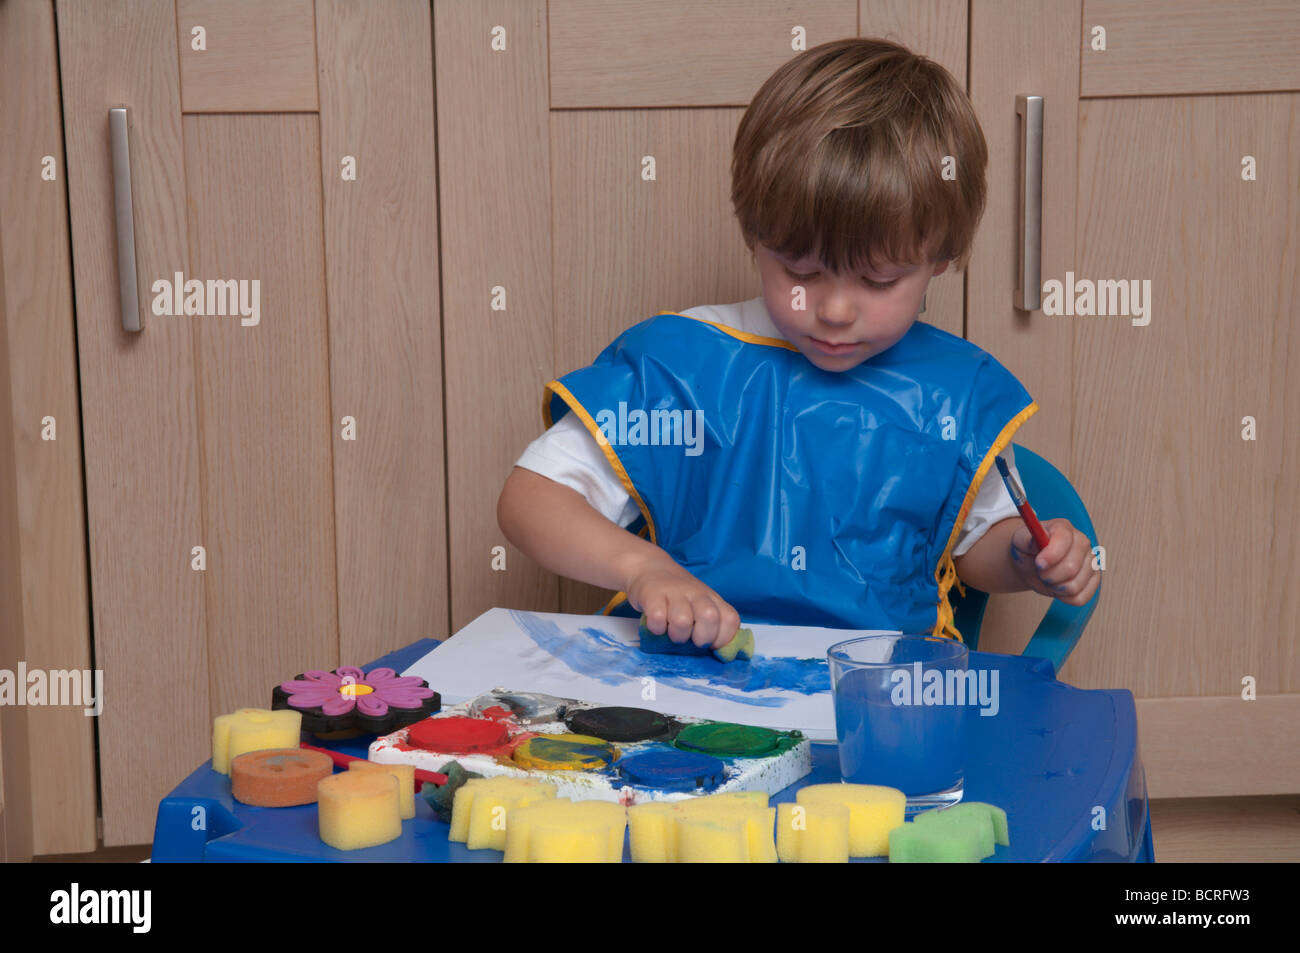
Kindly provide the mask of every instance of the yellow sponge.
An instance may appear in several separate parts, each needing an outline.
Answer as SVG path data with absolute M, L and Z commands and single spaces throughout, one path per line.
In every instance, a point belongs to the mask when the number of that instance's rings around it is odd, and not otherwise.
M 397 778 L 384 772 L 365 771 L 336 773 L 318 783 L 318 804 L 319 834 L 322 841 L 340 850 L 349 850 L 380 845 L 399 837 L 402 831 Z
M 212 766 L 218 773 L 229 774 L 229 762 L 241 754 L 251 751 L 275 748 L 298 748 L 301 740 L 301 712 L 288 709 L 274 710 L 246 708 L 214 718 L 213 727 Z
M 701 813 L 678 817 L 677 823 L 677 862 L 682 863 L 702 862 L 729 863 L 749 862 L 750 854 L 748 821 L 745 816 Z
M 841 783 L 830 783 L 804 787 L 796 793 L 796 802 L 802 805 L 825 804 L 843 804 L 849 811 L 849 856 L 854 857 L 886 856 L 889 851 L 889 832 L 904 823 L 906 796 L 898 789 L 883 786 Z
M 551 798 L 509 812 L 503 861 L 508 862 L 621 862 L 628 810 L 619 803 L 591 800 L 574 802 L 566 798 Z
M 631 856 L 634 863 L 671 863 L 677 861 L 676 828 L 677 820 L 680 815 L 673 803 L 653 801 L 631 806 L 628 810 L 629 839 Z
M 775 809 L 767 807 L 768 795 L 764 792 L 734 792 L 699 797 L 673 802 L 651 802 L 633 806 L 628 811 L 631 850 L 633 862 L 776 862 L 777 854 L 773 834 Z
M 679 816 L 677 831 L 678 862 L 689 862 L 685 855 L 706 854 L 717 830 L 713 825 L 718 822 L 727 830 L 734 820 L 742 825 L 745 839 L 743 862 L 774 863 L 778 860 L 773 831 L 776 810 L 766 806 L 766 792 L 735 792 L 730 794 L 704 796 L 677 802 L 676 806 Z M 702 831 L 706 845 L 694 845 L 689 842 L 695 831 Z M 726 862 L 724 857 L 710 858 L 704 856 L 699 859 Z M 696 821 L 703 822 L 703 826 L 695 826 Z
M 400 815 L 403 820 L 415 818 L 414 764 L 386 764 L 373 762 L 366 760 L 356 760 L 348 763 L 348 770 L 373 770 L 385 772 L 397 778 L 399 787 L 399 803 Z
M 805 862 L 846 863 L 849 858 L 850 814 L 846 805 L 836 803 L 778 804 L 778 820 L 776 834 L 776 846 L 780 860 L 787 863 Z
M 555 797 L 556 785 L 529 778 L 494 777 L 470 779 L 455 792 L 449 841 L 465 842 L 468 849 L 489 848 L 499 850 L 505 850 L 508 816 L 512 810 Z

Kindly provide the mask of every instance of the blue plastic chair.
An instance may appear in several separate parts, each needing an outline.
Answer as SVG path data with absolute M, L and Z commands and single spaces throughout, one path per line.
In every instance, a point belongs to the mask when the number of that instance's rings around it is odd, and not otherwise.
M 1026 448 L 1013 443 L 1014 461 L 1027 497 L 1040 519 L 1065 518 L 1088 537 L 1093 546 L 1097 545 L 1096 533 L 1084 504 L 1066 477 L 1050 463 Z M 1099 601 L 1101 586 L 1084 606 L 1072 606 L 1054 599 L 1022 654 L 1031 657 L 1047 659 L 1058 672 L 1080 638 Z M 962 598 L 955 586 L 951 591 L 955 625 L 970 649 L 977 650 L 979 634 L 989 594 L 966 585 L 966 595 Z M 1000 481 L 1000 476 L 994 468 L 985 478 Z

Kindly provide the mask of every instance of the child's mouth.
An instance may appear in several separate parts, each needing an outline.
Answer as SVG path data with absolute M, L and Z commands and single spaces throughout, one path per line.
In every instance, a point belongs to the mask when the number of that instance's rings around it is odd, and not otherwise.
M 838 355 L 848 353 L 854 350 L 860 346 L 860 342 L 832 343 L 810 336 L 809 339 L 817 348 L 825 353 L 833 355 Z

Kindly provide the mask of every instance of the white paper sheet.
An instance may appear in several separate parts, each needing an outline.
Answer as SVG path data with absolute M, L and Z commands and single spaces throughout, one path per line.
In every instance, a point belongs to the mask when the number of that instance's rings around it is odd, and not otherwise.
M 783 730 L 798 729 L 815 741 L 835 741 L 835 728 L 826 651 L 833 643 L 882 631 L 763 625 L 752 625 L 758 654 L 752 660 L 721 663 L 711 657 L 653 655 L 640 652 L 637 620 L 596 615 L 538 613 L 494 607 L 402 673 L 422 677 L 441 694 L 444 705 L 465 701 L 494 688 L 539 692 L 605 704 L 648 708 L 659 712 L 735 722 Z

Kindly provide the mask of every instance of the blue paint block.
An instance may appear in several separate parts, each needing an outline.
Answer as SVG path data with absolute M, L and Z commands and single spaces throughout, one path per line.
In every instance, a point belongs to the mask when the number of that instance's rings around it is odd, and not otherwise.
M 629 783 L 662 790 L 683 791 L 712 790 L 724 781 L 725 764 L 717 758 L 699 753 L 667 749 L 646 751 L 623 758 L 614 765 L 621 777 Z
M 711 655 L 719 661 L 726 663 L 739 658 L 749 661 L 754 656 L 754 642 L 752 630 L 741 627 L 730 642 L 720 650 L 700 647 L 689 641 L 682 643 L 673 642 L 666 632 L 660 636 L 651 632 L 646 627 L 646 618 L 643 613 L 640 620 L 638 635 L 641 651 L 648 654 L 699 656 Z

